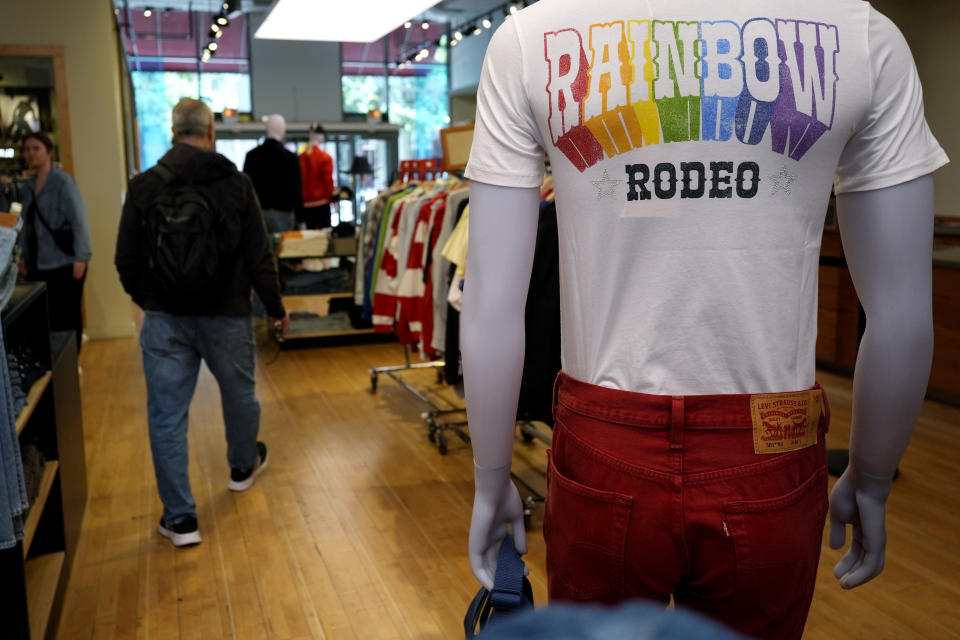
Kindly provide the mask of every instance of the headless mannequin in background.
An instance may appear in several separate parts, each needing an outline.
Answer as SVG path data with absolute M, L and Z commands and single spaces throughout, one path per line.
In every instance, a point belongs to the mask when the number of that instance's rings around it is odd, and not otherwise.
M 265 122 L 266 136 L 264 143 L 247 153 L 243 170 L 251 178 L 263 211 L 265 221 L 269 232 L 276 233 L 295 229 L 295 216 L 302 206 L 300 169 L 296 154 L 289 151 L 283 146 L 287 123 L 282 115 L 274 114 L 267 117 Z
M 310 129 L 308 147 L 300 156 L 304 207 L 301 221 L 310 229 L 323 229 L 331 226 L 331 205 L 334 187 L 333 172 L 333 159 L 321 148 L 325 141 L 325 133 L 322 126 L 315 124 Z
M 577 32 L 571 26 L 594 35 L 579 23 L 603 29 L 609 26 L 609 16 L 583 16 L 574 2 L 556 2 L 549 17 L 545 8 L 530 7 L 530 19 L 518 21 L 513 35 L 495 35 L 491 51 L 500 37 L 494 63 L 485 64 L 486 83 L 493 85 L 485 97 L 483 79 L 478 100 L 478 128 L 467 176 L 472 178 L 469 267 L 464 294 L 461 341 L 468 410 L 475 461 L 475 497 L 469 544 L 470 565 L 476 577 L 488 588 L 492 586 L 500 540 L 511 531 L 519 551 L 526 549 L 522 504 L 509 476 L 523 357 L 524 333 L 524 305 L 535 244 L 539 190 L 533 186 L 536 160 L 554 136 L 555 149 L 549 149 L 555 170 L 568 160 L 595 163 L 610 156 L 605 147 L 593 161 L 586 146 L 576 147 L 577 157 L 557 143 L 558 132 L 541 123 L 549 113 L 551 128 L 563 123 L 553 119 L 565 106 L 544 108 L 544 92 L 525 92 L 531 80 L 524 77 L 524 60 L 517 43 L 526 38 L 535 41 L 543 29 L 550 64 L 550 44 Z M 833 489 L 830 500 L 830 544 L 837 549 L 845 545 L 847 523 L 854 527 L 850 549 L 834 570 L 842 588 L 854 588 L 878 575 L 883 567 L 885 539 L 885 505 L 896 466 L 906 448 L 922 405 L 932 357 L 931 246 L 933 223 L 933 186 L 929 172 L 946 161 L 930 147 L 916 151 L 916 165 L 926 169 L 873 188 L 855 178 L 879 175 L 885 165 L 893 173 L 909 174 L 910 160 L 876 162 L 891 149 L 870 145 L 874 139 L 860 134 L 848 147 L 850 154 L 840 154 L 845 137 L 834 138 L 843 167 L 844 189 L 838 189 L 838 215 L 849 268 L 867 318 L 867 329 L 860 346 L 855 379 L 849 467 Z M 871 18 L 871 28 L 877 25 L 881 47 L 892 47 L 894 55 L 878 54 L 877 82 L 911 82 L 916 72 L 909 67 L 893 70 L 910 56 L 882 20 Z M 611 258 L 592 252 L 589 240 L 570 237 L 565 245 L 561 223 L 561 263 L 596 265 L 626 263 L 621 252 Z M 602 225 L 613 206 L 601 202 L 616 188 L 606 170 L 615 171 L 614 163 L 607 163 L 602 180 L 597 170 L 588 175 L 599 192 L 594 212 L 580 207 L 567 215 L 592 216 Z M 590 62 L 582 53 L 579 64 L 575 55 L 563 56 L 558 65 L 538 72 L 549 78 L 547 97 L 566 74 L 577 75 L 576 68 Z M 667 363 L 655 363 L 664 377 L 658 394 L 707 394 L 721 391 L 682 391 L 690 386 Z M 663 207 L 664 216 L 647 227 L 658 232 L 683 222 L 669 216 L 670 210 L 697 213 L 696 202 L 653 203 L 648 208 Z M 867 134 L 898 119 L 872 119 L 834 127 L 853 136 L 863 126 Z M 632 187 L 638 166 L 628 163 L 654 160 L 636 145 L 634 155 L 626 154 L 628 184 Z M 872 95 L 919 95 L 915 85 L 901 89 L 885 83 Z M 696 273 L 680 272 L 686 277 L 669 282 L 677 297 L 685 295 L 685 285 L 695 283 Z M 678 343 L 670 354 L 676 363 L 678 350 L 695 359 L 698 345 Z M 590 135 L 583 125 L 560 142 L 576 145 Z M 896 112 L 879 100 L 873 103 L 871 115 Z M 657 199 L 670 198 L 675 192 L 657 181 Z M 922 105 L 908 104 L 913 119 L 922 125 Z M 715 336 L 739 335 L 727 325 L 714 326 Z M 622 331 L 615 311 L 604 316 L 606 324 Z M 638 343 L 659 340 L 660 336 L 640 333 L 631 338 Z M 526 182 L 527 186 L 496 186 L 495 180 Z M 668 155 L 674 150 L 664 148 L 655 161 L 676 160 Z M 906 127 L 891 126 L 897 135 L 909 137 Z M 619 218 L 620 229 L 629 233 L 628 218 Z M 564 287 L 591 299 L 569 281 Z M 788 633 L 799 638 L 803 620 Z M 717 215 L 734 213 L 716 203 Z M 734 312 L 720 322 L 740 322 Z M 864 104 L 865 91 L 850 106 Z M 593 314 L 592 309 L 577 309 L 569 313 Z M 601 48 L 596 48 L 595 64 L 602 60 Z M 677 318 L 679 324 L 700 318 L 695 317 Z M 573 96 L 584 88 L 572 83 Z M 613 243 L 611 253 L 627 247 Z M 854 3 L 844 3 L 842 10 L 851 11 Z M 839 73 L 850 81 L 850 68 Z M 482 159 L 471 173 L 475 155 Z M 736 139 L 726 147 L 736 152 Z M 627 206 L 638 198 L 632 191 Z M 576 254 L 564 256 L 564 246 Z M 626 282 L 612 273 L 613 282 Z M 511 178 L 509 167 L 521 178 Z M 529 65 L 542 64 L 538 56 Z M 781 388 L 763 392 L 794 391 Z M 593 69 L 585 82 L 593 82 Z M 630 360 L 628 353 L 616 363 Z M 757 152 L 757 161 L 768 160 Z M 583 229 L 570 223 L 567 229 Z M 613 385 L 613 389 L 637 390 Z M 639 200 L 650 200 L 649 192 Z

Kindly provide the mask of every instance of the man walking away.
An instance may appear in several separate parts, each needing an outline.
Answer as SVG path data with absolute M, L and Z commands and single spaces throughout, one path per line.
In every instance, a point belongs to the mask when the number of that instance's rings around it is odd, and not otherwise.
M 132 179 L 120 222 L 115 262 L 124 288 L 145 312 L 140 339 L 147 387 L 149 432 L 159 494 L 164 508 L 158 531 L 179 547 L 200 543 L 196 508 L 188 477 L 188 413 L 202 358 L 216 379 L 220 388 L 227 443 L 227 458 L 231 469 L 230 490 L 246 491 L 267 466 L 267 447 L 257 440 L 261 408 L 254 389 L 255 346 L 251 318 L 251 285 L 264 302 L 273 326 L 284 333 L 290 321 L 281 299 L 275 260 L 271 253 L 263 217 L 250 180 L 214 149 L 213 113 L 204 102 L 183 98 L 172 111 L 174 145 L 155 167 Z

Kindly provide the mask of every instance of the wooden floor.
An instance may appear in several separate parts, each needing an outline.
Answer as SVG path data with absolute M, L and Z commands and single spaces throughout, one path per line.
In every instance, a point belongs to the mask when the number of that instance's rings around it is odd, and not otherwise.
M 478 587 L 469 570 L 466 553 L 472 491 L 470 447 L 453 436 L 449 454 L 443 457 L 428 443 L 421 415 L 425 405 L 384 376 L 375 395 L 369 392 L 369 367 L 403 363 L 400 346 L 390 344 L 284 351 L 271 363 L 276 348 L 262 345 L 256 379 L 263 409 L 261 437 L 270 447 L 271 465 L 250 491 L 238 495 L 227 491 L 228 472 L 217 385 L 204 370 L 191 411 L 190 470 L 204 543 L 178 551 L 154 531 L 161 513 L 148 445 L 144 385 L 136 340 L 89 342 L 82 355 L 82 387 L 90 500 L 58 634 L 62 640 L 101 638 L 203 639 L 232 638 L 459 638 L 465 607 Z M 824 548 L 816 594 L 805 638 L 960 638 L 960 410 L 928 403 L 889 504 L 887 562 L 883 577 L 850 593 L 840 590 L 830 572 L 840 554 Z M 849 431 L 850 380 L 823 374 L 835 417 L 829 443 L 841 447 Z M 546 602 L 543 541 L 540 532 L 541 507 L 534 515 L 527 560 L 538 603 Z M 534 486 L 544 487 L 545 446 L 536 442 L 517 446 L 515 469 Z M 407 372 L 407 380 L 442 393 L 431 372 Z

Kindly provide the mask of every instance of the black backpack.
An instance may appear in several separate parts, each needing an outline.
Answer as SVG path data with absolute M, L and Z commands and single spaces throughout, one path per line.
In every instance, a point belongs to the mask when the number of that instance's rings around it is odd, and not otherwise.
M 223 216 L 214 209 L 207 198 L 196 186 L 182 181 L 167 167 L 159 163 L 152 170 L 162 181 L 161 187 L 148 208 L 143 222 L 146 256 L 151 287 L 162 297 L 193 298 L 214 292 L 225 284 L 224 271 L 225 254 Z

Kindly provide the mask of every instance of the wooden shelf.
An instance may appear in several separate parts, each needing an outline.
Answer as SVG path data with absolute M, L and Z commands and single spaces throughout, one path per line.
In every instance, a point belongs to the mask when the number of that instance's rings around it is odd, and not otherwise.
M 25 563 L 25 572 L 30 630 L 30 637 L 38 639 L 44 637 L 55 598 L 65 557 L 65 552 L 56 552 L 39 556 L 30 560 Z
M 40 518 L 54 482 L 59 464 L 57 460 L 50 460 L 45 464 L 39 492 L 36 499 L 31 507 L 24 526 L 23 553 L 25 558 L 26 557 L 33 538 L 40 520 Z
M 16 429 L 18 436 L 21 434 L 35 409 L 41 396 L 50 382 L 52 374 L 49 370 L 42 377 L 35 382 L 28 393 L 25 405 L 16 419 Z

